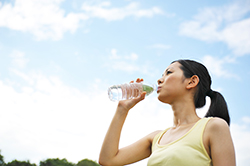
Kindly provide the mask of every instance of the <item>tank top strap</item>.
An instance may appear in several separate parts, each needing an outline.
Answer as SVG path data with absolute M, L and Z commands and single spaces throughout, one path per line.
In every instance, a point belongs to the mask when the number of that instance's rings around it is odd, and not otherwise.
M 212 117 L 208 117 L 210 118 L 203 118 L 194 126 L 190 132 L 182 141 L 184 142 L 188 142 L 193 148 L 202 153 L 208 158 L 210 159 L 210 158 L 204 146 L 203 141 L 204 130 L 206 126 L 206 125 Z
M 209 156 L 203 144 L 203 136 L 204 130 L 208 121 L 213 118 L 209 117 L 211 118 L 203 118 L 198 121 L 184 136 L 177 140 L 172 143 L 170 143 L 166 145 L 161 145 L 163 146 L 158 145 L 159 140 L 168 129 L 164 130 L 157 134 L 153 140 L 152 147 L 152 153 L 148 161 L 148 166 L 168 165 L 189 166 L 198 166 L 203 165 L 212 166 L 211 158 Z
M 207 117 L 209 118 L 203 118 L 198 121 L 185 135 L 181 140 L 183 140 L 192 143 L 196 143 L 200 142 L 203 145 L 202 141 L 204 130 L 206 126 L 206 125 L 211 118 L 212 120 L 212 117 Z M 171 128 L 168 128 L 158 133 L 154 138 L 152 144 L 152 151 L 154 151 L 154 150 L 157 145 L 157 144 L 162 137 L 165 132 Z
M 192 128 L 189 132 L 188 136 L 187 134 L 186 137 L 187 139 L 191 139 L 190 141 L 192 142 L 193 139 L 193 141 L 198 139 L 198 140 L 202 139 L 205 127 L 206 127 L 206 125 L 211 118 L 212 120 L 212 117 L 208 117 L 210 118 L 203 118 L 198 121 Z
M 155 148 L 157 143 L 158 143 L 160 139 L 166 131 L 170 129 L 170 127 L 160 132 L 154 137 L 151 148 L 152 150 L 153 152 Z

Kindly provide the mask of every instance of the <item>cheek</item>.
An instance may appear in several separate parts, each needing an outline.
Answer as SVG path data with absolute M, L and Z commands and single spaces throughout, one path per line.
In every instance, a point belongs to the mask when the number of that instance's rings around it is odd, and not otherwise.
M 169 103 L 170 104 L 175 97 L 179 94 L 182 88 L 180 87 L 182 87 L 181 83 L 181 79 L 178 77 L 172 76 L 167 77 L 164 81 L 163 86 L 161 90 L 158 95 L 158 100 L 165 103 Z
M 166 78 L 164 82 L 164 84 L 165 88 L 170 90 L 174 88 L 172 87 L 175 87 L 178 81 L 178 78 L 174 76 L 170 76 Z
M 174 82 L 174 79 L 173 79 L 169 77 L 170 78 L 165 79 L 161 89 L 159 93 L 158 94 L 158 100 L 165 103 L 168 103 L 169 98 L 173 92 L 173 90 L 176 88 L 174 88 L 172 83 L 170 82 Z

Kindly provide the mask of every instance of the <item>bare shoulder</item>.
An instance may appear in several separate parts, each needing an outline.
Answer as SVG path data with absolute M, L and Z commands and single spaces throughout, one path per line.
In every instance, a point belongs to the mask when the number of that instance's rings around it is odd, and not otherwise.
M 208 130 L 209 129 L 216 130 L 228 129 L 229 127 L 227 123 L 224 119 L 216 117 L 212 118 L 211 117 L 211 121 L 210 119 L 207 125 Z
M 212 118 L 207 124 L 204 135 L 205 141 L 205 146 L 207 150 L 209 155 L 211 156 L 212 160 L 214 166 L 235 166 L 235 155 L 233 141 L 231 136 L 229 127 L 226 121 L 220 118 Z
M 161 130 L 157 130 L 151 133 L 146 136 L 150 142 L 153 142 L 154 137 L 161 132 L 163 131 Z
M 205 129 L 208 135 L 211 136 L 218 136 L 218 137 L 223 135 L 227 135 L 230 134 L 229 126 L 228 126 L 227 122 L 223 119 L 215 117 L 215 118 L 210 119 L 208 123 L 207 124 L 206 129 Z

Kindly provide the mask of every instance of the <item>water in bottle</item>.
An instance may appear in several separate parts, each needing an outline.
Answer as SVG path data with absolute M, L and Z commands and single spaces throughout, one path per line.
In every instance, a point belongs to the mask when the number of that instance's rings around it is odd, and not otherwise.
M 110 100 L 115 101 L 130 99 L 140 96 L 140 94 L 144 91 L 146 92 L 146 96 L 147 96 L 157 89 L 157 87 L 156 85 L 152 85 L 144 83 L 131 83 L 127 84 L 128 83 L 119 85 L 114 85 L 110 87 L 109 87 L 108 91 L 108 95 L 110 99 Z

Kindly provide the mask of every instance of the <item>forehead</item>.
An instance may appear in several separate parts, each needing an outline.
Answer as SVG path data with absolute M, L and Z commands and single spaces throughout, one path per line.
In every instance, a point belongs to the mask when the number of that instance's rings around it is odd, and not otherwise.
M 170 69 L 172 69 L 176 70 L 180 69 L 181 65 L 179 62 L 175 62 L 171 64 L 166 68 L 165 72 L 166 71 Z

